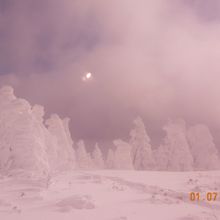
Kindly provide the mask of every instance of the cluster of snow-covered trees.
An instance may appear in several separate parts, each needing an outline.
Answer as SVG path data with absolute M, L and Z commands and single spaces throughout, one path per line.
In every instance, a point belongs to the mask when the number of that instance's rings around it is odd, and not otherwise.
M 211 170 L 220 169 L 220 160 L 219 153 L 215 145 L 210 131 L 208 127 L 202 124 L 195 125 L 187 128 L 185 122 L 181 119 L 170 121 L 163 128 L 166 134 L 162 144 L 157 148 L 152 148 L 150 138 L 147 133 L 143 120 L 139 117 L 134 120 L 134 127 L 130 133 L 130 139 L 126 142 L 119 139 L 113 141 L 113 147 L 109 149 L 106 157 L 104 158 L 100 149 L 97 144 L 91 156 L 86 152 L 86 148 L 81 140 L 78 144 L 78 149 L 76 155 L 80 168 L 117 169 L 151 170 L 187 171 L 198 170 Z
M 220 169 L 220 160 L 219 153 L 214 143 L 213 138 L 209 129 L 206 125 L 200 124 L 187 128 L 185 121 L 181 119 L 170 121 L 163 128 L 166 134 L 162 144 L 157 148 L 152 148 L 150 139 L 146 131 L 146 129 L 142 119 L 139 116 L 134 122 L 134 127 L 130 133 L 130 139 L 128 143 L 120 141 L 118 145 L 116 143 L 116 150 L 109 149 L 106 165 L 107 168 L 119 169 L 118 167 L 126 169 L 145 170 L 160 170 L 181 171 L 204 170 L 211 170 Z M 124 154 L 126 157 L 120 160 L 120 167 L 118 164 L 118 147 L 121 147 L 124 146 Z
M 52 173 L 74 169 L 124 169 L 147 170 L 159 170 L 182 171 L 220 169 L 220 161 L 218 151 L 213 141 L 213 138 L 208 127 L 201 124 L 190 127 L 187 127 L 184 121 L 180 119 L 168 122 L 163 128 L 166 133 L 163 143 L 157 148 L 152 148 L 150 138 L 147 133 L 143 120 L 139 117 L 134 120 L 134 126 L 130 133 L 130 137 L 128 141 L 124 141 L 119 139 L 112 142 L 113 147 L 108 150 L 107 155 L 104 156 L 98 144 L 96 144 L 93 150 L 89 153 L 86 148 L 83 140 L 73 143 L 69 129 L 69 118 L 62 119 L 56 114 L 51 115 L 48 119 L 44 120 L 44 107 L 37 105 L 31 106 L 26 100 L 15 97 L 12 87 L 4 86 L 0 91 L 0 173 L 7 173 L 24 171 L 31 174 L 38 175 L 48 175 Z
M 69 120 L 67 119 L 60 119 L 58 115 L 52 115 L 49 119 L 45 120 L 43 119 L 44 115 L 44 111 L 43 107 L 38 105 L 32 106 L 24 99 L 16 98 L 13 92 L 13 88 L 5 85 L 0 91 L 0 172 L 3 173 L 25 171 L 35 175 L 48 175 L 49 173 L 68 169 L 75 167 L 75 153 L 72 145 L 73 145 L 68 126 Z

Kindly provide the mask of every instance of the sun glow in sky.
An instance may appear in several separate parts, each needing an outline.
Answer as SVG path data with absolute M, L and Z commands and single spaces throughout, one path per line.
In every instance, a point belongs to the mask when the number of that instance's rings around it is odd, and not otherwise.
M 18 95 L 28 100 L 32 103 L 43 103 L 49 114 L 55 112 L 63 116 L 68 115 L 71 119 L 71 131 L 76 139 L 87 139 L 108 141 L 120 137 L 126 139 L 132 122 L 136 116 L 140 115 L 147 125 L 148 131 L 156 142 L 155 147 L 165 135 L 161 128 L 169 118 L 181 117 L 189 122 L 196 123 L 206 122 L 215 136 L 220 150 L 220 104 L 219 100 L 220 88 L 219 59 L 220 43 L 220 0 L 197 0 L 115 1 L 109 0 L 103 1 L 95 0 L 91 1 L 29 0 L 14 1 L 10 0 L 0 0 L 0 85 L 11 85 L 18 91 Z M 111 111 L 112 106 L 117 106 Z
M 92 79 L 92 73 L 91 72 L 87 72 L 82 78 L 83 81 L 87 81 Z

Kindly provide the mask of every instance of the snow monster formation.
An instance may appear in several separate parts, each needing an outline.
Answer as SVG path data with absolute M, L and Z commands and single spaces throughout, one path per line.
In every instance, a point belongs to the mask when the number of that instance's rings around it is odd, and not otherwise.
M 54 172 L 69 169 L 73 169 L 75 164 L 75 160 L 73 147 L 73 143 L 70 136 L 68 125 L 68 119 L 61 120 L 58 115 L 54 115 L 44 123 L 44 110 L 42 106 L 36 105 L 32 107 L 26 100 L 18 98 L 14 95 L 13 87 L 5 86 L 0 89 L 0 173 L 6 174 L 17 173 L 27 174 L 31 176 L 47 176 Z

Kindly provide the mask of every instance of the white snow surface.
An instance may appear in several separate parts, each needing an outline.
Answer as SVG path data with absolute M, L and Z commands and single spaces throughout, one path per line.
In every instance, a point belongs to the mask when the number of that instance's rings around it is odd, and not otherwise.
M 49 219 L 94 220 L 216 220 L 220 219 L 220 171 L 196 172 L 168 172 L 105 170 L 98 171 L 72 171 L 60 173 L 45 179 L 32 179 L 22 175 L 0 176 L 0 219 L 20 219 L 24 220 L 37 219 Z M 218 196 L 216 201 L 208 202 L 209 201 L 192 202 L 189 198 L 189 192 L 199 192 L 203 195 L 208 192 L 218 192 Z

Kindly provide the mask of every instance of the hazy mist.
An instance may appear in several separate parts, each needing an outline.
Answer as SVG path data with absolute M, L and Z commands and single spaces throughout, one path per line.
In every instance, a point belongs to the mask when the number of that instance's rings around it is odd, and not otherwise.
M 32 103 L 43 104 L 48 113 L 56 112 L 63 116 L 71 117 L 71 127 L 73 139 L 100 140 L 109 140 L 119 137 L 126 137 L 132 125 L 132 121 L 138 114 L 144 119 L 148 132 L 155 142 L 163 135 L 161 127 L 170 118 L 181 117 L 185 119 L 188 124 L 205 123 L 210 127 L 215 137 L 216 141 L 220 145 L 219 135 L 220 129 L 220 59 L 220 3 L 216 0 L 165 0 L 149 1 L 141 0 L 137 1 L 131 0 L 107 0 L 103 1 L 95 0 L 0 0 L 0 85 L 9 84 L 15 88 L 16 94 L 27 99 Z M 93 74 L 93 80 L 86 82 L 82 81 L 82 77 L 88 71 Z

